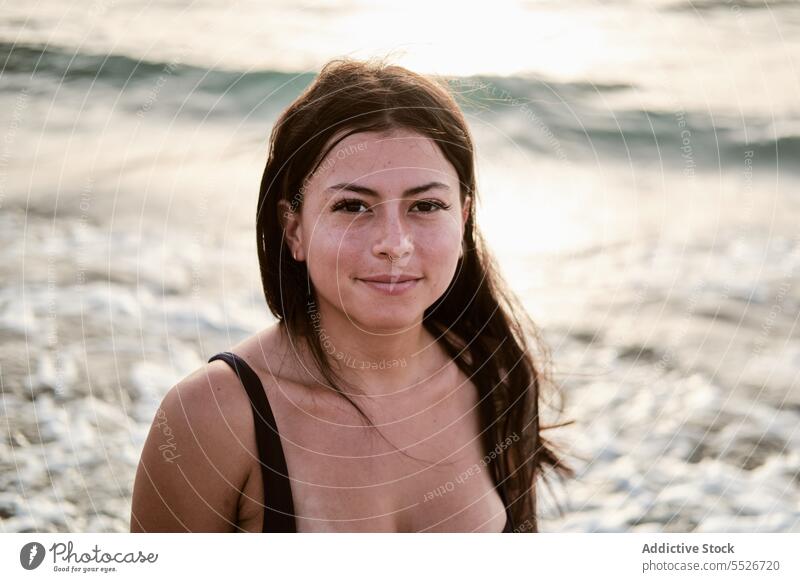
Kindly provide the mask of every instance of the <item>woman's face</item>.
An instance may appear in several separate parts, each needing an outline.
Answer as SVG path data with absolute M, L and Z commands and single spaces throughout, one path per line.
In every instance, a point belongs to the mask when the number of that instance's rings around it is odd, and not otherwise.
M 333 307 L 362 329 L 373 332 L 401 331 L 421 321 L 423 312 L 444 293 L 455 273 L 460 252 L 464 225 L 468 216 L 470 199 L 461 207 L 458 174 L 431 139 L 407 129 L 397 129 L 384 133 L 367 132 L 352 134 L 336 144 L 305 183 L 302 208 L 299 213 L 285 212 L 289 207 L 284 205 L 280 213 L 285 217 L 287 243 L 297 260 L 305 261 L 321 308 Z

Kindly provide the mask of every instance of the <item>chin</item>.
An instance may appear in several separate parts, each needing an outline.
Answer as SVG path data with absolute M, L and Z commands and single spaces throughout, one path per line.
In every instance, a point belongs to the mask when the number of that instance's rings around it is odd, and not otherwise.
M 345 316 L 362 330 L 384 333 L 399 332 L 414 326 L 422 319 L 424 312 L 422 305 L 413 304 L 398 304 L 392 305 L 388 302 L 367 302 L 362 299 L 348 304 L 343 311 Z

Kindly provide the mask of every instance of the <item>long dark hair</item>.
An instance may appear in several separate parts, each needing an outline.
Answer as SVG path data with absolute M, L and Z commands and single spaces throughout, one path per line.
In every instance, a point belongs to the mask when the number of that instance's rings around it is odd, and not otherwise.
M 307 306 L 315 300 L 305 262 L 295 261 L 285 243 L 278 201 L 286 201 L 294 212 L 301 207 L 307 181 L 330 150 L 346 136 L 358 132 L 407 128 L 433 140 L 456 170 L 461 184 L 461 201 L 473 197 L 462 241 L 464 252 L 449 288 L 424 314 L 423 323 L 479 391 L 481 436 L 489 466 L 518 532 L 538 532 L 535 482 L 547 465 L 564 478 L 575 474 L 557 455 L 555 447 L 542 436 L 542 431 L 564 425 L 540 425 L 540 404 L 545 386 L 556 389 L 549 372 L 550 354 L 533 322 L 502 280 L 475 224 L 476 190 L 473 143 L 465 119 L 445 81 L 380 62 L 337 59 L 326 64 L 311 85 L 280 115 L 271 132 L 268 158 L 260 186 L 256 226 L 259 264 L 264 292 L 269 308 L 291 335 L 303 341 L 325 380 L 365 416 L 362 410 L 339 387 L 342 383 L 314 328 Z

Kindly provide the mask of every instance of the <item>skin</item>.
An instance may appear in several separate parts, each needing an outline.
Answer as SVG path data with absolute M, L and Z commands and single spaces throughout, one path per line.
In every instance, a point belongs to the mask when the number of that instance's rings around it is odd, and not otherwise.
M 366 396 L 397 394 L 409 389 L 420 369 L 429 369 L 443 358 L 432 337 L 422 327 L 423 312 L 444 293 L 455 273 L 471 199 L 461 205 L 457 172 L 432 140 L 410 130 L 397 129 L 384 133 L 362 132 L 345 137 L 333 149 L 307 183 L 301 211 L 293 213 L 288 202 L 281 205 L 287 244 L 296 260 L 305 261 L 317 295 L 319 320 L 329 341 L 329 350 L 355 366 L 343 366 L 345 379 L 360 385 Z M 421 277 L 413 289 L 398 295 L 385 295 L 362 281 L 377 274 Z M 405 358 L 409 365 L 374 370 L 368 363 L 388 362 Z M 341 184 L 372 189 L 376 195 L 336 187 Z M 435 182 L 438 186 L 406 196 L 405 191 Z M 336 206 L 347 198 L 346 206 Z
M 281 325 L 274 325 L 230 348 L 249 363 L 259 377 L 276 418 L 289 471 L 299 531 L 466 531 L 501 532 L 507 516 L 488 470 L 472 471 L 484 455 L 479 438 L 478 391 L 421 325 L 424 310 L 445 292 L 456 268 L 470 201 L 460 205 L 457 173 L 430 139 L 404 129 L 381 134 L 359 132 L 340 141 L 308 182 L 301 212 L 284 207 L 286 242 L 298 260 L 306 261 L 318 298 L 317 313 L 331 345 L 356 363 L 406 359 L 408 365 L 374 370 L 341 365 L 340 374 L 359 389 L 351 395 L 373 420 L 389 443 L 374 434 L 340 395 L 320 387 L 308 356 Z M 224 362 L 215 360 L 168 390 L 151 427 L 137 472 L 132 503 L 131 531 L 262 531 L 264 494 L 251 405 L 236 375 Z M 410 272 L 422 278 L 411 291 L 397 295 L 381 294 L 358 279 L 367 275 Z M 376 191 L 378 196 L 328 190 L 339 183 L 364 185 Z M 446 186 L 403 198 L 404 190 L 435 181 Z M 350 203 L 349 211 L 333 212 L 332 207 L 343 197 L 362 200 Z M 449 494 L 434 498 L 430 493 L 462 476 Z M 435 201 L 450 208 L 435 210 L 421 201 Z M 395 447 L 426 462 L 420 463 L 401 454 Z

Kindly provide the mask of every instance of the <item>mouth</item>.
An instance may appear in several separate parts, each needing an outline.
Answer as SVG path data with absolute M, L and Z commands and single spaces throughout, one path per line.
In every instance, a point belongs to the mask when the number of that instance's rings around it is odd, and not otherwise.
M 416 287 L 422 279 L 422 277 L 416 277 L 399 275 L 397 276 L 379 276 L 367 278 L 357 278 L 355 279 L 373 290 L 386 295 L 400 295 Z

